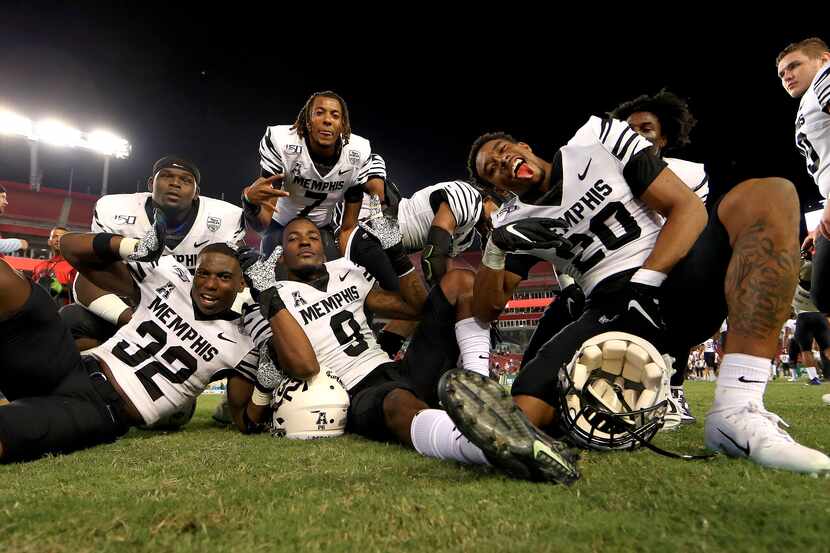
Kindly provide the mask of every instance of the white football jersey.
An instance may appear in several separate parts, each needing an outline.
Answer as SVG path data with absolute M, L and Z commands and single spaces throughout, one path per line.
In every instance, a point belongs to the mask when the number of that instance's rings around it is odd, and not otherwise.
M 716 351 L 715 347 L 715 343 L 713 339 L 709 339 L 704 342 L 704 352 L 714 353 Z
M 410 253 L 423 250 L 432 221 L 442 202 L 447 203 L 456 221 L 456 228 L 452 236 L 450 256 L 454 257 L 469 248 L 474 238 L 474 228 L 482 213 L 482 197 L 476 189 L 464 181 L 455 181 L 443 182 L 421 189 L 410 198 L 401 199 L 398 208 L 398 220 L 402 235 L 402 244 Z
M 806 159 L 807 169 L 817 185 L 823 198 L 827 198 L 830 194 L 830 115 L 825 110 L 830 103 L 830 62 L 819 70 L 801 99 L 795 123 L 795 136 L 796 146 Z
M 673 172 L 705 203 L 708 197 L 709 189 L 709 178 L 706 172 L 703 164 L 697 163 L 675 158 L 663 158 L 669 168 Z
M 558 272 L 572 275 L 588 296 L 599 282 L 612 275 L 641 266 L 651 253 L 661 228 L 659 214 L 635 197 L 623 174 L 623 170 L 633 156 L 653 146 L 646 139 L 640 136 L 622 121 L 592 117 L 560 151 L 563 183 L 560 197 L 550 201 L 556 205 L 529 205 L 516 198 L 506 202 L 493 218 L 493 227 L 503 227 L 531 217 L 555 218 L 564 221 L 569 227 L 564 234 L 573 244 L 573 249 L 530 250 L 513 254 L 520 257 L 524 254 L 551 262 Z
M 277 200 L 277 208 L 272 218 L 282 226 L 298 216 L 308 217 L 319 227 L 331 224 L 335 205 L 342 200 L 347 189 L 357 186 L 361 187 L 372 177 L 386 178 L 385 162 L 378 154 L 372 154 L 369 141 L 355 134 L 351 134 L 349 143 L 342 148 L 339 159 L 327 175 L 320 175 L 312 160 L 305 140 L 287 125 L 268 126 L 260 144 L 260 165 L 267 173 L 284 175 L 281 188 L 291 193 L 289 197 L 282 197 Z
M 370 328 L 364 310 L 364 304 L 367 296 L 373 287 L 373 282 L 365 270 L 344 258 L 325 263 L 328 278 L 316 282 L 320 288 L 311 284 L 287 280 L 278 282 L 278 291 L 286 307 L 304 330 L 314 349 L 320 365 L 334 371 L 348 391 L 380 364 L 389 362 L 390 358 L 378 345 Z
M 270 324 L 261 316 L 257 304 L 246 308 L 244 315 L 233 313 L 223 318 L 198 318 L 191 296 L 192 278 L 188 270 L 171 256 L 165 256 L 157 263 L 129 263 L 128 267 L 140 290 L 141 297 L 131 321 L 120 329 L 105 343 L 87 352 L 106 363 L 120 386 L 138 410 L 146 424 L 152 424 L 161 418 L 173 413 L 200 394 L 219 373 L 231 367 L 250 380 L 255 380 L 258 356 L 257 347 L 270 337 Z
M 200 196 L 196 218 L 189 232 L 181 242 L 173 249 L 165 248 L 165 254 L 171 254 L 192 273 L 195 271 L 198 253 L 207 245 L 218 242 L 236 243 L 245 238 L 245 227 L 242 208 L 221 200 Z M 145 208 L 146 203 L 152 197 L 150 193 L 106 195 L 96 202 L 91 228 L 92 232 L 108 232 L 138 239 L 153 227 Z

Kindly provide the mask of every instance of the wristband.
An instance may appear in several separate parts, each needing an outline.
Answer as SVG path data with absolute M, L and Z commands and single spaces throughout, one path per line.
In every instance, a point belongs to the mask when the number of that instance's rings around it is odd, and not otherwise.
M 642 268 L 635 272 L 630 281 L 632 283 L 636 283 L 654 287 L 660 287 L 667 277 L 667 274 L 657 271 Z

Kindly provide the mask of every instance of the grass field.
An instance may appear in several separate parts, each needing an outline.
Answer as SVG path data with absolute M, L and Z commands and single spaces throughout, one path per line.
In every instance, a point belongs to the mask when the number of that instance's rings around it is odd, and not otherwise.
M 66 456 L 0 468 L 0 552 L 91 551 L 497 551 L 788 551 L 793 552 L 830 551 L 830 481 L 763 469 L 746 462 L 721 457 L 707 462 L 685 462 L 664 458 L 647 451 L 609 454 L 585 453 L 581 462 L 584 479 L 569 488 L 510 480 L 488 470 L 423 458 L 398 446 L 378 444 L 352 437 L 296 443 L 264 436 L 247 437 L 213 425 L 209 416 L 219 397 L 203 395 L 194 421 L 182 432 L 162 434 L 134 430 L 117 443 Z M 793 425 L 792 434 L 804 444 L 830 451 L 830 408 L 819 401 L 830 385 L 813 387 L 782 382 L 769 385 L 766 405 Z M 703 427 L 702 422 L 674 433 L 657 435 L 656 444 L 689 451 L 702 445 Z M 701 416 L 710 405 L 714 384 L 691 382 L 687 392 L 693 411 Z

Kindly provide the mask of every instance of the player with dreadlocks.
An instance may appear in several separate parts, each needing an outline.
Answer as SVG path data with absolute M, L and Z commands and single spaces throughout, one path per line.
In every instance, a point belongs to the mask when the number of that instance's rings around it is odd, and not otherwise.
M 332 221 L 335 206 L 342 200 L 346 202 L 340 236 L 348 236 L 356 226 L 364 191 L 383 198 L 386 175 L 385 163 L 382 157 L 372 152 L 369 141 L 353 133 L 347 104 L 341 96 L 331 90 L 311 94 L 292 125 L 277 125 L 268 127 L 259 145 L 261 177 L 243 191 L 246 219 L 251 226 L 263 234 L 262 251 L 266 256 L 280 243 L 285 225 L 296 217 L 308 217 L 320 228 L 329 258 L 339 257 Z M 277 188 L 288 192 L 289 196 L 278 196 Z M 345 247 L 346 240 L 341 240 L 341 248 Z

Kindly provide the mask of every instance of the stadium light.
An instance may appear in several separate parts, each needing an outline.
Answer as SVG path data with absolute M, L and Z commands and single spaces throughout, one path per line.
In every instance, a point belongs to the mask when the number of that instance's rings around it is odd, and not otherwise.
M 65 147 L 63 146 L 72 147 L 81 145 L 81 131 L 54 119 L 49 119 L 38 122 L 35 126 L 35 134 L 37 140 L 51 145 Z
M 0 134 L 20 136 L 31 138 L 33 135 L 33 128 L 32 121 L 28 118 L 8 110 L 0 110 Z
M 24 137 L 29 141 L 30 151 L 30 183 L 33 189 L 39 190 L 38 143 L 45 143 L 56 146 L 80 148 L 92 151 L 104 156 L 104 168 L 102 180 L 102 194 L 106 194 L 110 159 L 114 157 L 120 159 L 129 157 L 132 147 L 127 140 L 109 131 L 97 130 L 87 133 L 54 119 L 48 119 L 33 123 L 29 118 L 7 109 L 0 108 L 0 134 Z
M 128 157 L 130 152 L 130 145 L 127 140 L 107 131 L 97 130 L 86 135 L 84 144 L 87 148 L 107 156 L 111 156 L 121 159 Z

